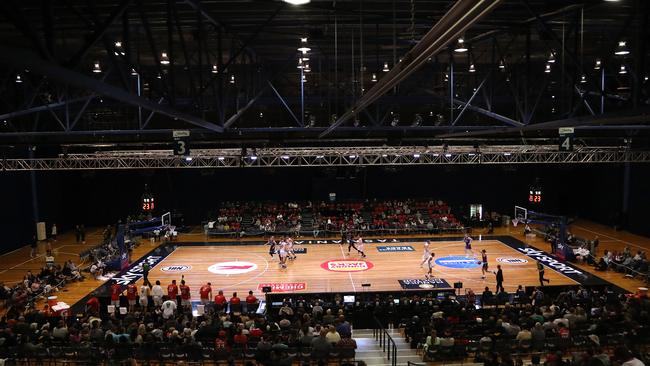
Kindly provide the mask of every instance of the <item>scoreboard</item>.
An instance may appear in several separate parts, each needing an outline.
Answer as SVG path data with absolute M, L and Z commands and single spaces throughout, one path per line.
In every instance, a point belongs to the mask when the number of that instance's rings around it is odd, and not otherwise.
M 146 193 L 142 195 L 142 199 L 141 206 L 143 212 L 149 212 L 153 211 L 155 207 L 155 203 L 153 195 Z
M 542 191 L 540 187 L 531 187 L 529 190 L 529 194 L 528 199 L 529 203 L 538 204 L 542 203 Z

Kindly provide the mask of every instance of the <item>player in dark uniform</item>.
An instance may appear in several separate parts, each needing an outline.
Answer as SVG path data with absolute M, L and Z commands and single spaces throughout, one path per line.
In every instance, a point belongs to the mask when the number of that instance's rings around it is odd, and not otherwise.
M 471 246 L 472 238 L 467 234 L 466 233 L 464 239 L 465 247 L 465 255 L 475 257 L 475 255 L 473 251 Z
M 545 278 L 544 276 L 545 272 L 545 268 L 541 261 L 537 261 L 537 268 L 539 277 L 540 285 L 543 286 L 544 286 L 544 282 L 548 283 L 551 281 L 550 280 Z
M 271 236 L 266 244 L 269 245 L 270 245 L 269 252 L 270 255 L 272 258 L 276 251 L 276 242 L 274 238 L 274 236 Z
M 428 280 L 433 278 L 432 271 L 435 265 L 435 260 L 434 262 L 435 254 L 436 253 L 431 252 L 429 257 L 427 260 L 427 265 L 428 271 L 425 275 L 425 279 L 427 279 Z
M 482 257 L 481 261 L 482 265 L 482 279 L 485 279 L 486 277 L 485 275 L 488 270 L 488 259 L 485 248 L 481 251 Z

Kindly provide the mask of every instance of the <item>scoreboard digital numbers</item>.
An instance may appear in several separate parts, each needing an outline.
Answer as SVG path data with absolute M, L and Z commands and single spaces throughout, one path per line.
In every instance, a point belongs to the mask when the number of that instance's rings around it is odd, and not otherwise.
M 542 192 L 541 188 L 537 187 L 531 187 L 529 191 L 529 195 L 528 199 L 529 203 L 538 204 L 542 202 Z
M 142 211 L 146 212 L 150 212 L 154 210 L 155 206 L 155 204 L 154 197 L 150 194 L 144 194 L 142 197 Z

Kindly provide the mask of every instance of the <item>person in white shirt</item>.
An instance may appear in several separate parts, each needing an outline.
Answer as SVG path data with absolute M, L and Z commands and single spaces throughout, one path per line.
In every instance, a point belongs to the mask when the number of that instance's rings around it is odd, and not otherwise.
M 167 319 L 172 318 L 177 308 L 177 305 L 175 300 L 166 300 L 162 305 L 162 314 L 164 319 Z
M 158 307 L 162 305 L 162 299 L 164 295 L 163 289 L 160 284 L 160 281 L 156 281 L 155 285 L 152 287 L 151 292 L 153 300 L 155 306 Z
M 140 287 L 139 304 L 143 307 L 143 311 L 146 311 L 148 304 L 148 298 L 150 287 L 144 284 Z

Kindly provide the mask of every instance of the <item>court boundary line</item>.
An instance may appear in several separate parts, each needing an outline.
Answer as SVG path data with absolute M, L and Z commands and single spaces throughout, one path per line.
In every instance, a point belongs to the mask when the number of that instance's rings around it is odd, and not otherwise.
M 349 278 L 353 288 L 353 291 L 356 292 L 356 287 L 353 280 L 351 272 L 348 272 Z M 344 259 L 347 259 L 343 250 L 343 245 L 342 243 L 338 245 L 340 249 Z

